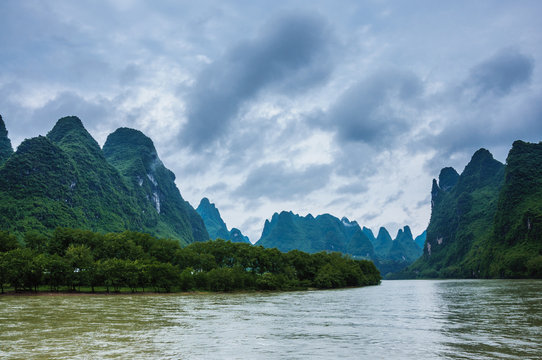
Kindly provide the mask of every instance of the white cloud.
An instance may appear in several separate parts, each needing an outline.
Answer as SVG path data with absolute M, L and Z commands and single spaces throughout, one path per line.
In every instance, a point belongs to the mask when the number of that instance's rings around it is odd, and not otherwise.
M 538 1 L 511 2 L 448 2 L 420 1 L 416 7 L 402 1 L 344 2 L 342 7 L 326 1 L 224 3 L 219 1 L 193 2 L 96 1 L 91 3 L 64 1 L 28 3 L 8 0 L 0 2 L 3 25 L 0 40 L 4 50 L 0 59 L 0 109 L 14 144 L 49 130 L 58 116 L 77 114 L 100 143 L 119 126 L 137 127 L 153 139 L 165 165 L 175 172 L 182 195 L 195 206 L 204 195 L 216 203 L 229 227 L 237 227 L 257 241 L 265 219 L 282 210 L 315 215 L 326 212 L 356 220 L 376 231 L 387 223 L 393 236 L 397 229 L 408 223 L 416 236 L 428 223 L 430 207 L 422 205 L 430 190 L 431 180 L 443 166 L 454 166 L 460 172 L 474 151 L 483 145 L 501 161 L 515 138 L 540 142 L 542 110 L 542 73 L 539 66 L 542 56 L 542 26 L 538 17 L 542 6 Z M 200 129 L 197 114 L 209 116 Z M 213 141 L 202 141 L 210 133 Z M 307 31 L 298 34 L 296 25 Z

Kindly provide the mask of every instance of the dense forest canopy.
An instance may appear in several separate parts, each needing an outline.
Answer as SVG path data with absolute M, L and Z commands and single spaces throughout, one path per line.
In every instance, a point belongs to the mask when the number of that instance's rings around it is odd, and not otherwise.
M 0 284 L 2 293 L 8 287 L 16 291 L 42 289 L 45 285 L 50 291 L 88 289 L 93 292 L 97 288 L 102 288 L 106 291 L 119 291 L 123 288 L 129 288 L 134 292 L 149 289 L 156 291 L 186 291 L 283 290 L 317 288 L 335 288 L 353 286 L 375 285 L 380 283 L 380 274 L 372 262 L 364 260 L 354 260 L 338 253 L 322 253 L 310 254 L 295 250 L 286 253 L 244 243 L 234 243 L 222 240 L 195 243 L 183 248 L 174 240 L 156 238 L 150 235 L 131 231 L 102 234 L 80 229 L 58 228 L 49 236 L 33 232 L 24 234 L 24 244 L 20 244 L 15 236 L 5 232 L 0 232 Z

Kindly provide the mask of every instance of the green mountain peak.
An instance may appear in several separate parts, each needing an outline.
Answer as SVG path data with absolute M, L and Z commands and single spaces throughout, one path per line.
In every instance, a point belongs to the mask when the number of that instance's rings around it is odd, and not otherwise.
M 131 191 L 140 207 L 144 209 L 145 215 L 144 220 L 148 227 L 158 227 L 160 236 L 172 236 L 166 234 L 180 234 L 186 243 L 197 241 L 207 241 L 209 237 L 203 221 L 190 204 L 183 199 L 180 192 L 175 183 L 175 174 L 167 169 L 159 158 L 152 140 L 138 130 L 127 128 L 120 128 L 108 136 L 103 148 L 103 153 L 109 163 L 117 169 L 127 180 Z
M 8 137 L 8 132 L 7 130 L 4 122 L 1 115 L 0 116 L 0 166 L 2 166 L 9 157 L 13 154 L 13 150 L 10 139 Z
M 156 236 L 174 238 L 184 244 L 209 239 L 202 220 L 188 202 L 184 201 L 174 183 L 175 176 L 159 160 L 151 140 L 136 130 L 123 129 L 116 132 L 129 140 L 114 148 L 112 140 L 104 148 L 109 149 L 114 161 L 109 162 L 99 145 L 87 131 L 79 118 L 71 116 L 60 119 L 46 137 L 42 136 L 25 140 L 0 169 L 0 228 L 19 234 L 34 230 L 43 233 L 48 233 L 59 227 L 70 227 L 101 232 L 113 232 L 129 230 L 142 231 Z M 3 122 L 0 126 L 0 138 L 3 131 Z
M 196 210 L 203 220 L 207 230 L 211 239 L 218 239 L 218 238 L 235 242 L 241 242 L 250 243 L 248 237 L 244 236 L 239 229 L 233 228 L 229 231 L 227 227 L 214 203 L 211 203 L 208 198 L 204 197 L 201 200 L 199 205 Z

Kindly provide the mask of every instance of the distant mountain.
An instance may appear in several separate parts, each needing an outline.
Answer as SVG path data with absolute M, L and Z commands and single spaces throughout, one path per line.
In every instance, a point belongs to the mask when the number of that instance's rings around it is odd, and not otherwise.
M 414 240 L 415 242 L 422 251 L 423 253 L 423 249 L 425 245 L 426 237 L 427 232 L 425 230 L 423 233 L 417 236 Z
M 249 238 L 243 235 L 239 229 L 233 228 L 229 231 L 219 212 L 214 203 L 211 203 L 207 198 L 203 198 L 198 206 L 196 210 L 203 220 L 203 221 L 211 239 L 218 239 L 218 238 L 235 242 L 239 242 L 250 243 Z
M 387 258 L 390 250 L 392 246 L 393 241 L 388 231 L 383 227 L 381 227 L 376 238 L 374 243 L 375 251 L 376 255 L 382 258 Z
M 154 235 L 175 238 L 185 244 L 208 238 L 203 222 L 194 210 L 190 213 L 189 204 L 183 201 L 173 182 L 172 174 L 167 178 L 162 178 L 158 174 L 170 172 L 162 166 L 145 173 L 161 179 L 150 189 L 165 198 L 164 205 L 157 206 L 156 198 L 149 197 L 133 184 L 131 161 L 121 162 L 122 158 L 132 150 L 128 144 L 108 148 L 110 163 L 97 143 L 85 129 L 79 118 L 71 116 L 60 119 L 46 137 L 41 136 L 23 141 L 0 169 L 0 229 L 22 234 L 28 231 L 49 232 L 60 226 L 86 229 L 101 232 L 132 230 L 148 232 Z M 143 159 L 142 150 L 139 161 L 142 167 L 148 166 Z M 113 164 L 126 173 L 122 174 Z M 199 219 L 200 227 L 196 227 Z
M 270 221 L 266 220 L 261 237 L 256 244 L 269 248 L 276 248 L 285 252 L 295 249 L 311 253 L 322 251 L 337 251 L 365 258 L 374 258 L 374 249 L 369 239 L 355 221 L 351 222 L 346 218 L 340 219 L 328 214 L 320 215 L 315 218 L 310 214 L 304 217 L 284 211 L 279 214 L 275 213 Z
M 409 226 L 405 226 L 403 229 L 399 229 L 397 235 L 395 239 L 392 243 L 392 245 L 387 256 L 389 259 L 396 260 L 401 260 L 406 262 L 411 263 L 420 257 L 422 253 L 422 248 L 419 247 L 415 242 Z
M 362 229 L 362 230 L 373 245 L 374 246 L 376 239 L 371 229 L 368 228 L 364 226 Z
M 10 139 L 8 137 L 8 133 L 1 115 L 0 116 L 0 166 L 2 166 L 9 157 L 13 154 L 13 150 Z
M 413 240 L 411 232 L 408 226 L 398 232 L 397 238 L 393 241 L 386 228 L 381 228 L 376 239 L 371 230 L 365 227 L 362 230 L 357 222 L 351 221 L 344 217 L 340 220 L 332 215 L 326 214 L 314 217 L 310 214 L 304 217 L 284 211 L 279 214 L 275 213 L 270 221 L 266 220 L 261 238 L 256 244 L 269 248 L 273 247 L 285 252 L 295 249 L 311 253 L 323 251 L 336 251 L 351 255 L 356 258 L 372 259 L 383 275 L 398 271 L 412 263 L 420 255 L 422 251 Z

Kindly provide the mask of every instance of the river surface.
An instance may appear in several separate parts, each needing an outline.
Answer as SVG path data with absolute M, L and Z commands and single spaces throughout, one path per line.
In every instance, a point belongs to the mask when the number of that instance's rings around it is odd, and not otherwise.
M 234 294 L 147 295 L 45 296 L 0 296 L 0 359 L 97 359 L 101 358 L 140 359 L 443 359 L 542 359 L 542 281 L 480 280 L 451 280 L 445 281 L 415 280 L 411 281 L 383 281 L 382 285 L 362 288 L 321 291 Z

